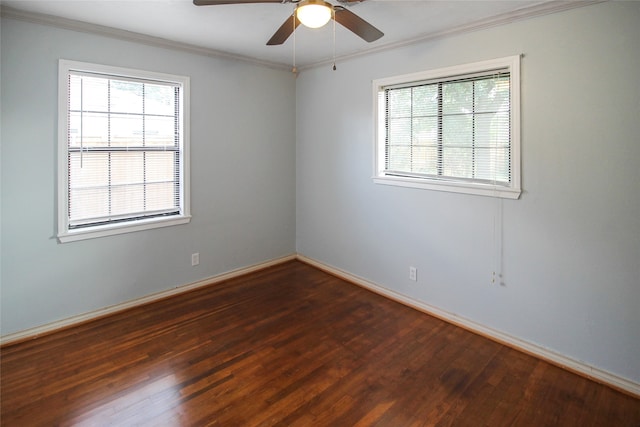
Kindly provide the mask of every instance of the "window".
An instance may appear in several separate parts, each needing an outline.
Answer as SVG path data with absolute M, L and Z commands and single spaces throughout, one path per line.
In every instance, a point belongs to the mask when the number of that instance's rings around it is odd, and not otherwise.
M 188 119 L 189 78 L 185 77 L 62 60 L 59 64 L 59 137 L 58 182 L 58 240 L 65 242 L 185 223 L 190 221 L 188 169 L 189 156 Z
M 505 58 L 378 80 L 373 81 L 376 107 L 376 151 L 374 181 L 377 183 L 518 199 L 520 192 L 519 86 L 519 56 Z

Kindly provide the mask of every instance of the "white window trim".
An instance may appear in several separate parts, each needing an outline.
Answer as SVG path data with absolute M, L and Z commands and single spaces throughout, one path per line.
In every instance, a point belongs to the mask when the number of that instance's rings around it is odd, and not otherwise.
M 188 223 L 191 219 L 190 208 L 190 152 L 189 148 L 190 134 L 189 130 L 190 82 L 189 77 L 162 73 L 59 59 L 58 88 L 58 155 L 57 188 L 57 238 L 60 243 L 96 238 Z M 117 76 L 148 79 L 152 80 L 174 82 L 182 85 L 181 95 L 182 119 L 180 128 L 182 132 L 182 152 L 180 169 L 181 181 L 181 212 L 180 216 L 143 219 L 130 222 L 117 223 L 70 230 L 68 215 L 68 180 L 67 167 L 68 149 L 67 145 L 68 117 L 68 94 L 67 79 L 70 71 L 99 73 Z
M 455 66 L 373 80 L 374 134 L 374 174 L 372 178 L 374 183 L 388 185 L 449 192 L 470 194 L 512 199 L 518 199 L 521 193 L 520 126 L 520 55 L 506 57 Z M 508 68 L 510 72 L 511 134 L 511 186 L 506 186 L 431 178 L 419 178 L 387 175 L 385 171 L 385 134 L 379 123 L 381 116 L 384 112 L 379 108 L 378 101 L 380 92 L 386 87 L 395 85 L 469 74 L 503 68 Z

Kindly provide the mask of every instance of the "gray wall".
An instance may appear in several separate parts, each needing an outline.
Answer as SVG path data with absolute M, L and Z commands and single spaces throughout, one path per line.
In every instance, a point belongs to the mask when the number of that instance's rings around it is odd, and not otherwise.
M 612 2 L 590 6 L 498 27 L 341 61 L 335 73 L 329 65 L 303 72 L 297 80 L 297 252 L 420 301 L 486 326 L 640 383 L 640 120 L 640 2 Z M 518 200 L 497 200 L 493 198 L 378 185 L 372 183 L 373 166 L 372 79 L 507 56 L 522 53 L 522 197 Z M 502 286 L 490 282 L 494 267 L 502 274 Z M 418 268 L 418 282 L 408 281 L 409 265 Z M 500 225 L 494 230 L 495 217 Z
M 221 273 L 295 253 L 295 83 L 291 73 L 225 59 L 217 59 L 3 18 L 1 43 L 2 145 L 2 192 L 1 331 L 4 335 L 84 313 L 217 275 Z M 54 239 L 56 203 L 57 67 L 60 58 L 184 75 L 191 77 L 191 209 L 193 218 L 190 224 L 64 244 L 60 244 Z M 200 252 L 200 266 L 191 267 L 192 252 Z

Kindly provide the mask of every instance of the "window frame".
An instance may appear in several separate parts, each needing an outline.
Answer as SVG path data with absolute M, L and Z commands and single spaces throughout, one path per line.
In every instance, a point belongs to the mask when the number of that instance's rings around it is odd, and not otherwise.
M 58 144 L 57 181 L 57 240 L 62 243 L 133 232 L 188 223 L 191 219 L 190 208 L 190 181 L 189 177 L 190 153 L 189 111 L 190 101 L 190 77 L 149 71 L 60 59 L 58 66 Z M 178 215 L 131 219 L 115 223 L 91 225 L 80 228 L 70 228 L 69 213 L 68 141 L 69 113 L 69 94 L 68 83 L 69 75 L 74 73 L 90 73 L 115 79 L 119 78 L 171 83 L 180 86 L 180 154 L 179 169 L 180 191 L 180 211 Z
M 374 132 L 374 174 L 372 178 L 374 183 L 379 184 L 458 193 L 513 199 L 518 199 L 521 193 L 520 124 L 520 55 L 506 57 L 460 65 L 377 79 L 373 80 Z M 391 175 L 385 171 L 386 166 L 385 161 L 386 135 L 385 122 L 386 116 L 384 102 L 380 102 L 386 88 L 397 86 L 417 86 L 427 81 L 431 83 L 445 82 L 457 77 L 488 73 L 501 69 L 508 69 L 510 76 L 510 157 L 511 179 L 508 186 L 499 184 L 463 179 L 429 177 L 403 176 L 395 173 Z

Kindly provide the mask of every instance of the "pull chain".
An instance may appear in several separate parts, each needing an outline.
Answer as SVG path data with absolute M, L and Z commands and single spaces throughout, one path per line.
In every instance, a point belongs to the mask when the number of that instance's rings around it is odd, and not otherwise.
M 297 17 L 296 16 L 295 9 L 294 9 L 292 17 L 293 17 L 292 21 L 293 29 L 293 62 L 292 73 L 297 74 L 296 61 L 296 21 Z
M 332 68 L 335 72 L 336 70 L 336 26 L 335 13 L 335 9 L 332 9 L 333 27 L 333 66 Z

